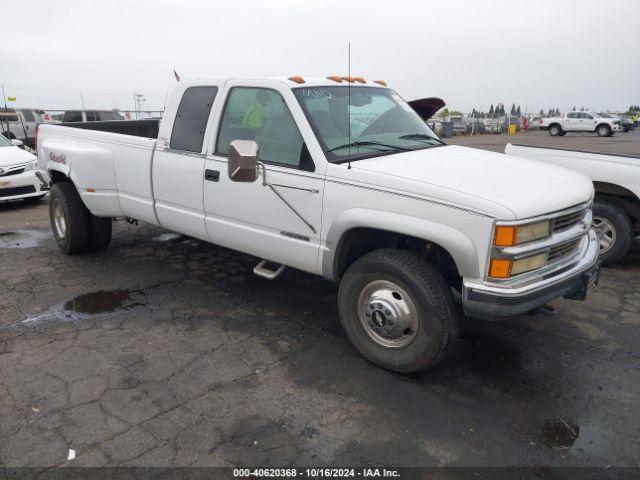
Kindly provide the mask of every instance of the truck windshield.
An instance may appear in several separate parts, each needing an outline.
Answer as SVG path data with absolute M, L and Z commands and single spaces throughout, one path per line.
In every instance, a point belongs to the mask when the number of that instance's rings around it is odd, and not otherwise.
M 422 149 L 445 145 L 408 104 L 393 91 L 385 88 L 346 86 L 333 86 L 329 87 L 306 87 L 293 90 L 313 129 L 329 161 L 339 163 L 404 151 Z

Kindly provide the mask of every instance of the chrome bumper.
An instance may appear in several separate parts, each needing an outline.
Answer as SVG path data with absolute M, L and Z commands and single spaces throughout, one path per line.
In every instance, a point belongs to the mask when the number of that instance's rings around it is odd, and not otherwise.
M 494 319 L 522 314 L 559 297 L 582 300 L 586 297 L 586 289 L 597 282 L 599 266 L 598 258 L 599 252 L 599 245 L 596 233 L 592 228 L 588 233 L 586 245 L 583 249 L 583 253 L 579 260 L 537 281 L 521 286 L 499 286 L 470 281 L 464 281 L 462 295 L 464 311 L 467 316 L 485 319 Z

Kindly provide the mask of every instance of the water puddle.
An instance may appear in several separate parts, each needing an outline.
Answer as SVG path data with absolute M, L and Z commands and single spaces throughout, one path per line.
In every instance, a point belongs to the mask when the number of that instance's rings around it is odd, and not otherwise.
M 129 290 L 117 290 L 113 291 L 100 291 L 83 294 L 68 301 L 64 305 L 63 310 L 77 313 L 92 314 L 110 312 L 117 309 L 125 307 L 125 303 L 131 299 Z
M 580 427 L 569 422 L 563 421 L 552 421 L 548 420 L 542 427 L 541 440 L 544 445 L 550 448 L 555 448 L 566 449 L 572 447 L 579 436 L 580 431 Z
M 51 233 L 37 230 L 15 230 L 17 231 L 0 232 L 0 248 L 13 249 L 24 249 L 37 247 L 46 239 L 51 238 Z

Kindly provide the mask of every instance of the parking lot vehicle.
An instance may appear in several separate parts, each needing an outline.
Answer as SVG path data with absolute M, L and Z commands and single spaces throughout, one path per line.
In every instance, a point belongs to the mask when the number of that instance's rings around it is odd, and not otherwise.
M 588 176 L 593 182 L 595 193 L 593 212 L 593 225 L 599 234 L 600 258 L 604 264 L 612 264 L 621 260 L 628 252 L 633 238 L 640 233 L 640 156 L 599 153 L 507 144 L 505 153 L 572 169 Z
M 110 110 L 69 110 L 64 112 L 61 121 L 64 122 L 84 122 L 105 121 L 124 120 L 124 117 L 117 112 Z
M 496 153 L 445 144 L 396 92 L 380 83 L 346 77 L 311 79 L 292 77 L 288 79 L 227 79 L 179 83 L 167 106 L 157 139 L 55 125 L 41 125 L 37 153 L 49 170 L 53 183 L 50 205 L 52 229 L 60 250 L 71 254 L 106 246 L 111 239 L 111 217 L 130 217 L 261 258 L 254 271 L 259 276 L 275 280 L 288 265 L 339 283 L 338 303 L 341 323 L 353 344 L 369 360 L 393 371 L 412 372 L 434 365 L 443 356 L 456 333 L 460 313 L 452 291 L 459 291 L 463 310 L 469 316 L 492 319 L 520 314 L 560 297 L 582 299 L 597 277 L 598 242 L 591 224 L 592 183 L 584 176 L 571 171 Z
M 541 118 L 540 127 L 543 130 L 548 130 L 551 136 L 562 136 L 569 132 L 595 132 L 602 137 L 610 136 L 621 129 L 620 123 L 619 119 L 602 117 L 595 113 L 586 111 L 571 111 L 560 117 Z
M 17 200 L 36 201 L 44 197 L 49 190 L 50 181 L 47 172 L 38 168 L 38 160 L 36 156 L 19 148 L 23 143 L 16 139 L 10 140 L 0 134 L 0 201 Z
M 9 139 L 17 139 L 29 146 L 35 146 L 35 134 L 37 124 L 43 122 L 44 111 L 37 109 L 24 108 L 20 109 L 3 109 L 0 109 L 0 133 L 5 137 Z

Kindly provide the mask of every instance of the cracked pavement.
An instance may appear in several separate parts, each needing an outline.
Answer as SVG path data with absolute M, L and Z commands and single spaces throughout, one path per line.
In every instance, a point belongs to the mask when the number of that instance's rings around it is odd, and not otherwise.
M 633 466 L 638 464 L 640 420 L 640 244 L 622 265 L 602 270 L 600 285 L 585 302 L 555 301 L 556 316 L 526 315 L 503 323 L 468 322 L 466 333 L 442 364 L 418 375 L 402 376 L 377 368 L 360 357 L 340 329 L 336 306 L 336 287 L 322 279 L 289 269 L 275 282 L 253 276 L 254 258 L 146 225 L 114 224 L 114 241 L 105 251 L 69 257 L 58 252 L 50 231 L 46 201 L 36 205 L 0 205 L 0 464 L 5 467 L 98 466 L 315 466 L 327 465 L 473 466 L 551 465 L 558 466 Z M 68 449 L 76 450 L 76 458 L 67 462 Z

